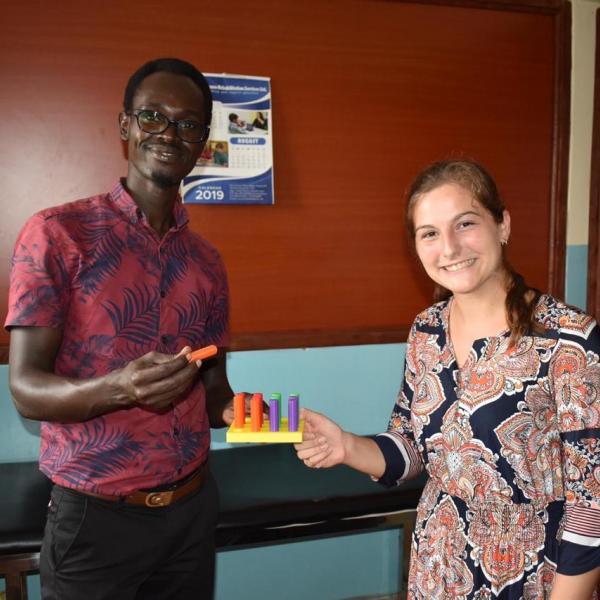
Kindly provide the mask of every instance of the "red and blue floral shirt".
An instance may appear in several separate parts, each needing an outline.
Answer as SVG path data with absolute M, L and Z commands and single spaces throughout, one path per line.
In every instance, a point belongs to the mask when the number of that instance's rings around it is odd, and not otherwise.
M 47 327 L 63 329 L 63 339 L 55 363 L 55 373 L 72 378 L 84 379 L 102 376 L 151 351 L 176 354 L 186 345 L 196 348 L 210 344 L 228 345 L 228 283 L 224 266 L 216 249 L 189 228 L 187 211 L 179 201 L 174 208 L 174 226 L 161 238 L 150 226 L 141 211 L 119 181 L 111 192 L 40 211 L 30 218 L 18 236 L 13 256 L 6 327 Z M 137 489 L 150 488 L 185 476 L 206 460 L 211 440 L 204 386 L 199 376 L 187 395 L 170 410 L 162 415 L 137 407 L 120 410 L 80 423 L 41 423 L 40 469 L 55 482 L 67 487 L 91 492 L 122 495 Z

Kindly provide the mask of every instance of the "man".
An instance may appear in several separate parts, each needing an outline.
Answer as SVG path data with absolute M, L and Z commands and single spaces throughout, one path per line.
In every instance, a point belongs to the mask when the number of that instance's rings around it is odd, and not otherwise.
M 217 251 L 188 227 L 188 217 L 177 193 L 182 178 L 191 170 L 207 141 L 213 100 L 205 77 L 190 64 L 176 59 L 158 59 L 145 64 L 129 79 L 119 120 L 120 135 L 128 147 L 128 173 L 109 193 L 44 210 L 29 220 L 16 240 L 6 327 L 10 329 L 10 386 L 17 408 L 24 417 L 41 420 L 40 468 L 54 483 L 41 555 L 42 597 L 47 600 L 195 599 L 212 598 L 214 573 L 214 529 L 217 517 L 217 491 L 207 466 L 211 426 L 222 426 L 232 421 L 232 392 L 225 373 L 225 348 L 228 342 L 228 291 L 225 271 Z M 190 350 L 210 344 L 219 346 L 219 355 L 200 364 L 188 361 Z

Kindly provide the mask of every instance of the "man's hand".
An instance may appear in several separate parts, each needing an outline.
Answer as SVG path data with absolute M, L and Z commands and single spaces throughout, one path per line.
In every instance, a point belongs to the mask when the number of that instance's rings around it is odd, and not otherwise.
M 127 366 L 108 375 L 109 383 L 113 389 L 113 395 L 123 407 L 139 406 L 146 409 L 157 412 L 163 412 L 171 407 L 190 389 L 198 372 L 198 364 L 194 361 L 189 361 L 188 356 L 191 351 L 191 347 L 185 347 L 176 356 L 152 352 L 130 362 Z
M 220 348 L 216 356 L 207 360 L 202 369 L 200 375 L 204 383 L 206 394 L 206 406 L 209 422 L 211 428 L 221 428 L 229 425 L 233 418 L 233 392 L 229 384 L 226 371 L 226 349 Z
M 151 352 L 108 374 L 86 379 L 65 376 L 54 373 L 54 363 L 63 338 L 62 330 L 48 327 L 15 327 L 11 332 L 10 355 L 10 385 L 15 404 L 21 415 L 27 418 L 55 422 L 81 422 L 116 410 L 137 406 L 156 411 L 165 411 L 190 388 L 198 372 L 199 365 L 194 361 L 190 363 L 187 357 L 191 349 L 186 347 L 176 356 Z

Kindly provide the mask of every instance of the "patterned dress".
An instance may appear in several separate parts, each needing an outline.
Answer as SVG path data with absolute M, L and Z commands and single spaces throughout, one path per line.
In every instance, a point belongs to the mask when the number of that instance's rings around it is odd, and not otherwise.
M 465 599 L 541 600 L 549 598 L 555 571 L 572 576 L 600 566 L 600 330 L 593 318 L 548 296 L 542 296 L 536 308 L 536 320 L 545 327 L 544 333 L 524 336 L 517 345 L 509 349 L 509 333 L 476 340 L 462 369 L 458 367 L 448 332 L 449 300 L 437 304 L 420 314 L 413 325 L 407 348 L 405 379 L 386 432 L 374 438 L 386 457 L 386 470 L 380 482 L 392 486 L 427 469 L 429 478 L 419 504 L 412 546 L 408 598 L 428 600 Z

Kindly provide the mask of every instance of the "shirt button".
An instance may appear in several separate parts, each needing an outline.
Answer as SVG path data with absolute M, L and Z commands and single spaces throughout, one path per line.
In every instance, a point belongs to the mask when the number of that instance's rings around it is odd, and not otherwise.
M 160 293 L 161 298 L 165 298 L 166 294 L 165 290 L 161 290 Z
M 179 434 L 179 430 L 176 426 L 173 431 L 174 436 L 178 436 Z
M 162 335 L 164 336 L 161 336 L 161 340 L 163 344 L 166 344 L 168 340 L 168 339 L 166 335 Z

